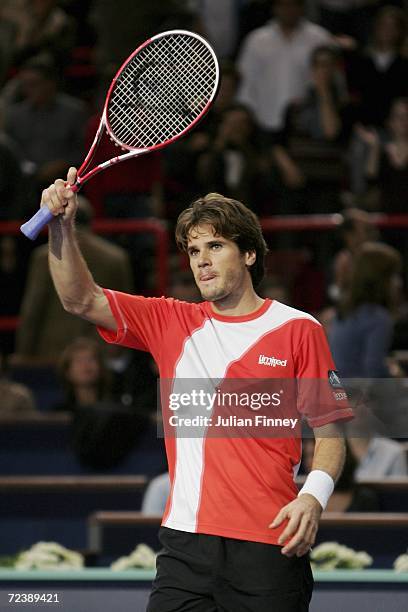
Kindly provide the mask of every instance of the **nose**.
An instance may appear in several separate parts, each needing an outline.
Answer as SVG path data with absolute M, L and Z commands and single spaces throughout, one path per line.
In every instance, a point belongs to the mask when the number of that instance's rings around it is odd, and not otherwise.
M 199 255 L 198 258 L 198 267 L 200 268 L 211 265 L 211 260 L 208 251 L 206 251 L 202 250 Z

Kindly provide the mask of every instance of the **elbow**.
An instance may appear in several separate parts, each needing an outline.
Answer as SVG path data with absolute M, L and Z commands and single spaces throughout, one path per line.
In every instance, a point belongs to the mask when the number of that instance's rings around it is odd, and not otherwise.
M 91 306 L 90 302 L 76 302 L 68 300 L 62 300 L 62 305 L 65 311 L 73 315 L 78 316 L 82 318 L 85 318 L 87 314 L 90 310 Z

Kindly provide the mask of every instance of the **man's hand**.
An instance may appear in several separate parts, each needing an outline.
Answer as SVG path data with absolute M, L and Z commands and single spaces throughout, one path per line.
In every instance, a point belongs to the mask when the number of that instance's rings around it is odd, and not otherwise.
M 291 557 L 296 554 L 299 558 L 307 553 L 314 544 L 320 518 L 322 511 L 322 507 L 315 497 L 307 493 L 304 493 L 282 508 L 269 526 L 271 528 L 275 528 L 282 524 L 283 521 L 288 519 L 288 523 L 285 529 L 279 537 L 278 542 L 281 545 L 285 544 L 281 551 L 286 556 Z
M 70 189 L 70 185 L 75 184 L 77 172 L 75 168 L 71 167 L 68 172 L 66 183 L 62 179 L 58 179 L 46 189 L 42 192 L 41 206 L 47 206 L 52 214 L 55 216 L 61 215 L 62 220 L 65 222 L 71 222 L 75 215 L 77 207 L 77 197 L 75 192 Z

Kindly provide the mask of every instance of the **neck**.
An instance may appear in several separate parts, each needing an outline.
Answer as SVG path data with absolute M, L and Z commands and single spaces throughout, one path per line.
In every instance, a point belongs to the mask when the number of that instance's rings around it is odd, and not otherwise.
M 219 300 L 212 303 L 212 308 L 215 313 L 227 316 L 244 316 L 252 313 L 261 307 L 265 300 L 256 294 L 251 284 L 251 287 L 243 291 L 241 295 L 231 294 L 224 299 Z
M 97 401 L 97 394 L 96 390 L 94 386 L 83 386 L 75 388 L 75 395 L 77 403 L 81 405 L 91 405 Z
M 285 24 L 279 23 L 279 26 L 282 32 L 285 37 L 289 37 L 292 36 L 299 26 L 300 21 L 299 21 L 294 24 Z

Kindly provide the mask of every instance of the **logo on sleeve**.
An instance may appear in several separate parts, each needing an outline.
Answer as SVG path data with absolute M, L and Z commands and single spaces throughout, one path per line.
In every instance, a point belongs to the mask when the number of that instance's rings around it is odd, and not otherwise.
M 329 383 L 334 389 L 342 388 L 342 384 L 338 375 L 338 372 L 335 370 L 329 370 L 328 373 L 328 377 Z

